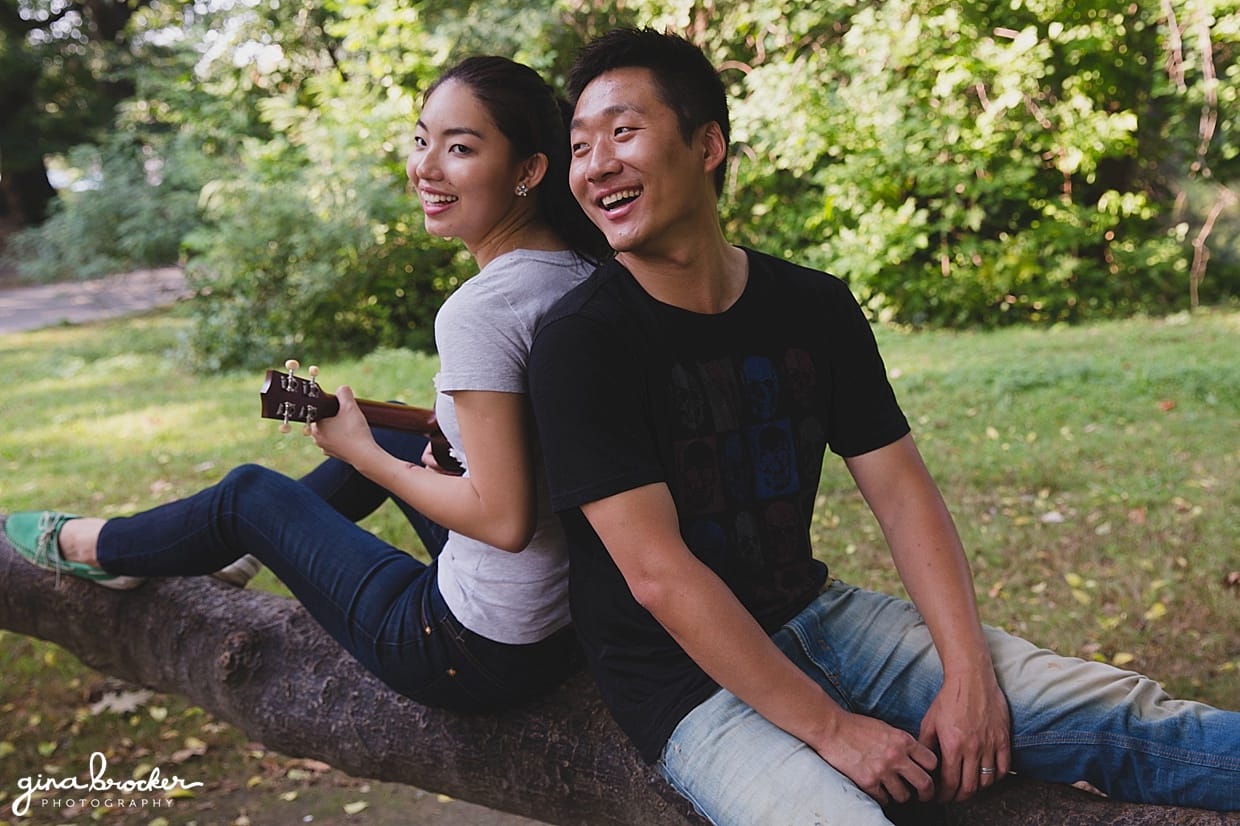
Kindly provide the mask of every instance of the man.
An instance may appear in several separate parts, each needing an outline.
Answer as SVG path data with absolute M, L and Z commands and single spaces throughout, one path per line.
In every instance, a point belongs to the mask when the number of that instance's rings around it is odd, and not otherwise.
M 880 807 L 894 800 L 963 800 L 1013 771 L 1061 781 L 1086 780 L 1119 798 L 1240 809 L 1240 715 L 1195 704 L 1170 704 L 1154 682 L 1106 666 L 1062 658 L 979 623 L 970 572 L 954 524 L 915 446 L 863 314 L 842 281 L 727 243 L 716 212 L 730 128 L 723 85 L 699 49 L 677 37 L 622 29 L 585 47 L 570 77 L 573 192 L 618 255 L 558 304 L 535 339 L 530 384 L 553 496 L 570 538 L 572 614 L 604 698 L 621 726 L 675 787 L 717 824 L 887 823 Z M 811 553 L 809 525 L 826 448 L 841 456 L 879 522 L 913 604 L 835 583 Z

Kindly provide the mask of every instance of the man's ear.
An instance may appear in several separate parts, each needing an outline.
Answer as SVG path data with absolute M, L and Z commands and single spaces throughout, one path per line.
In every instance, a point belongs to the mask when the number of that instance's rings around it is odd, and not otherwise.
M 531 191 L 544 179 L 549 166 L 549 161 L 546 155 L 542 153 L 536 153 L 525 160 L 521 166 L 521 174 L 517 183 L 524 183 Z
M 718 166 L 726 161 L 728 147 L 721 128 L 717 122 L 711 121 L 701 127 L 701 134 L 703 157 L 705 171 L 712 175 Z

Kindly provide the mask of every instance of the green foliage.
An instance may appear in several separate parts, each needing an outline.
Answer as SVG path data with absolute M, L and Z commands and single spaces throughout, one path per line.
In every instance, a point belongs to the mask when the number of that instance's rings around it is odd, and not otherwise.
M 1206 10 L 1194 2 L 1171 3 L 1179 15 L 1177 28 L 1154 7 L 1133 5 L 1130 14 L 1115 14 L 1107 4 L 1040 2 L 951 4 L 903 0 L 869 7 L 840 6 L 833 28 L 783 33 L 762 62 L 748 66 L 735 84 L 737 155 L 729 228 L 740 239 L 812 261 L 845 277 L 874 314 L 904 322 L 953 326 L 1074 320 L 1187 307 L 1191 250 L 1184 238 L 1202 218 L 1175 214 L 1173 193 L 1207 170 L 1235 177 L 1236 141 L 1220 128 L 1199 153 L 1196 136 L 1207 88 L 1221 101 L 1236 96 L 1235 8 L 1216 7 L 1212 30 L 1201 25 Z M 1192 58 L 1207 44 L 1202 32 L 1214 32 L 1212 60 L 1221 82 L 1212 83 Z M 1222 269 L 1209 285 L 1214 299 L 1240 291 L 1236 270 Z M 1185 60 L 1178 75 L 1161 69 L 1174 54 Z
M 734 149 L 722 208 L 728 236 L 844 276 L 873 316 L 909 324 L 956 327 L 1054 323 L 1175 310 L 1240 294 L 1239 202 L 1232 191 L 1239 175 L 1240 1 L 1170 0 L 1117 9 L 1105 0 L 1003 0 L 798 3 L 793 0 L 589 0 L 401 3 L 397 0 L 300 2 L 220 7 L 141 7 L 129 25 L 131 61 L 115 71 L 134 87 L 117 118 L 118 144 L 134 158 L 163 162 L 164 184 L 143 189 L 133 165 L 117 190 L 67 198 L 48 233 L 29 248 L 47 272 L 92 274 L 171 249 L 163 232 L 178 238 L 203 297 L 191 342 L 200 362 L 216 366 L 267 361 L 307 348 L 351 353 L 379 346 L 430 346 L 430 319 L 442 298 L 471 271 L 458 246 L 426 238 L 413 201 L 402 194 L 402 162 L 419 96 L 440 69 L 466 52 L 495 52 L 526 61 L 559 83 L 580 43 L 618 24 L 680 31 L 703 46 L 721 69 L 733 100 Z M 118 214 L 135 237 L 120 250 Z M 80 60 L 87 52 L 76 46 L 63 59 Z
M 22 278 L 34 281 L 86 279 L 137 268 L 167 265 L 177 262 L 181 238 L 198 224 L 197 181 L 187 181 L 174 169 L 169 169 L 138 147 L 111 145 L 101 148 L 81 145 L 67 155 L 70 168 L 88 171 L 83 180 L 89 187 L 65 193 L 53 205 L 51 217 L 41 225 L 23 230 L 12 239 L 9 254 Z
M 432 347 L 433 316 L 449 291 L 471 272 L 457 245 L 426 236 L 404 187 L 402 144 L 412 118 L 412 95 L 359 73 L 347 83 L 334 74 L 311 80 L 302 88 L 314 99 L 332 102 L 330 106 L 305 106 L 286 96 L 264 98 L 258 110 L 275 137 L 248 141 L 233 174 L 209 183 L 203 191 L 206 225 L 186 240 L 193 257 L 188 272 L 201 294 L 193 310 L 196 324 L 189 341 L 197 361 L 211 367 L 278 364 L 290 356 L 323 358 L 385 346 Z

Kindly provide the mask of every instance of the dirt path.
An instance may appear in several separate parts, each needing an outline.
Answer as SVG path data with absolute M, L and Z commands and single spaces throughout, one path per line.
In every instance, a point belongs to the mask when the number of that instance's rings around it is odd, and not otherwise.
M 127 315 L 174 303 L 188 294 L 183 273 L 177 266 L 155 269 L 141 270 L 94 280 L 40 285 L 15 285 L 10 278 L 0 284 L 0 333 L 19 332 L 63 324 L 75 324 Z

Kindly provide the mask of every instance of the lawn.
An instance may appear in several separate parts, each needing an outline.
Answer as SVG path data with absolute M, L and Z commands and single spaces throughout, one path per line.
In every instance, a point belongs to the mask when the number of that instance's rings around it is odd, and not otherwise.
M 1154 675 L 1176 694 L 1240 709 L 1240 316 L 1235 309 L 1075 327 L 972 333 L 878 331 L 888 369 L 924 453 L 959 524 L 973 566 L 983 619 L 1064 653 L 1107 661 Z M 296 476 L 320 458 L 310 441 L 258 418 L 259 374 L 196 375 L 176 356 L 185 323 L 174 311 L 137 319 L 0 337 L 4 427 L 0 434 L 0 512 L 49 507 L 104 516 L 127 514 L 196 491 L 241 462 L 258 461 Z M 87 669 L 51 645 L 0 632 L 0 824 L 18 790 L 18 777 L 82 772 L 93 750 L 133 770 L 171 764 L 209 785 L 171 811 L 64 811 L 28 822 L 228 822 L 278 822 L 263 806 L 275 803 L 292 822 L 366 804 L 371 786 L 328 773 L 321 765 L 282 758 L 172 696 L 145 696 Z M 815 519 L 818 551 L 840 578 L 889 591 L 900 587 L 876 526 L 839 462 L 828 462 Z M 324 385 L 351 384 L 361 396 L 429 404 L 434 357 L 387 350 L 358 361 L 321 365 Z M 415 551 L 416 541 L 392 508 L 371 518 L 366 527 Z M 265 572 L 256 587 L 280 588 Z M 315 353 L 289 353 L 309 365 Z

